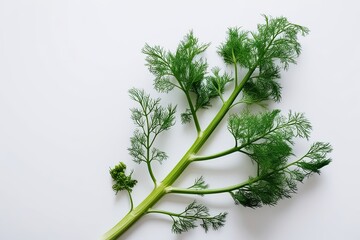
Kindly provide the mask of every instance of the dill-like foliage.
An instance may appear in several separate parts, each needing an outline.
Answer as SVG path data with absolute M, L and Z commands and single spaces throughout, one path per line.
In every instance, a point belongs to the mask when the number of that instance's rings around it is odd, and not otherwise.
M 326 156 L 331 150 L 330 144 L 324 143 L 314 143 L 307 154 L 299 160 L 292 163 L 288 164 L 289 157 L 293 155 L 292 151 L 293 139 L 296 137 L 309 138 L 311 127 L 309 121 L 305 118 L 303 114 L 290 112 L 287 117 L 281 116 L 279 109 L 258 114 L 252 114 L 248 112 L 244 112 L 238 115 L 234 115 L 229 119 L 228 128 L 239 146 L 239 150 L 249 156 L 257 165 L 257 172 L 256 176 L 249 179 L 248 183 L 231 193 L 236 203 L 249 207 L 259 207 L 263 205 L 275 205 L 277 201 L 283 198 L 288 198 L 297 191 L 296 181 L 302 181 L 305 177 L 314 173 L 319 173 L 321 168 L 329 164 L 330 160 Z M 290 168 L 297 165 L 297 168 Z
M 247 184 L 234 191 L 230 192 L 236 204 L 240 204 L 244 206 L 253 208 L 260 207 L 263 205 L 274 205 L 281 199 L 286 198 L 290 198 L 292 194 L 297 191 L 297 182 L 302 182 L 304 178 L 309 176 L 314 173 L 320 173 L 320 169 L 329 164 L 332 160 L 326 156 L 332 151 L 331 146 L 327 143 L 318 142 L 313 144 L 308 152 L 300 159 L 291 163 L 287 163 L 286 161 L 280 161 L 281 157 L 276 159 L 272 157 L 271 152 L 263 156 L 262 161 L 257 161 L 260 170 L 258 172 L 257 176 L 249 178 L 249 180 Z
M 202 108 L 206 108 L 210 106 L 210 100 L 216 97 L 221 97 L 226 84 L 231 82 L 232 78 L 226 73 L 220 75 L 220 68 L 214 68 L 211 75 L 207 74 L 208 63 L 200 55 L 208 48 L 209 44 L 201 44 L 194 35 L 192 31 L 183 38 L 175 52 L 166 51 L 162 48 L 158 46 L 151 47 L 147 45 L 143 48 L 143 52 L 146 56 L 146 60 L 149 71 L 153 73 L 155 77 L 154 83 L 155 89 L 161 92 L 168 92 L 176 87 L 185 93 L 189 106 L 181 115 L 181 119 L 183 123 L 190 122 L 198 110 Z M 191 99 L 193 95 L 195 99 Z
M 250 34 L 248 31 L 242 31 L 240 28 L 237 27 L 233 28 L 229 28 L 227 34 L 227 38 L 225 42 L 221 44 L 218 49 L 218 53 L 223 59 L 225 63 L 230 64 L 238 64 L 243 67 L 247 68 L 251 68 L 254 63 L 254 55 L 253 51 L 254 51 L 251 41 Z
M 275 142 L 277 140 L 292 143 L 292 139 L 295 137 L 299 137 L 308 139 L 311 131 L 311 124 L 302 113 L 297 113 L 289 112 L 287 117 L 281 115 L 279 110 L 273 110 L 271 111 L 267 111 L 255 114 L 245 111 L 239 114 L 231 115 L 228 121 L 228 129 L 236 141 L 236 144 L 240 145 L 246 148 L 252 147 L 253 144 L 261 140 L 271 141 Z
M 210 229 L 217 230 L 225 224 L 226 217 L 227 213 L 221 213 L 217 215 L 213 216 L 210 215 L 209 210 L 205 205 L 198 203 L 194 201 L 186 207 L 182 213 L 178 214 L 169 213 L 168 215 L 172 218 L 173 221 L 172 230 L 174 233 L 179 234 L 190 230 L 198 226 L 198 222 L 200 222 L 200 225 L 206 233 Z
M 131 117 L 137 127 L 134 132 L 133 136 L 130 138 L 131 146 L 128 150 L 133 159 L 137 164 L 142 162 L 146 163 L 151 177 L 154 183 L 156 182 L 155 176 L 153 174 L 150 162 L 157 161 L 161 163 L 168 158 L 167 154 L 154 146 L 154 143 L 159 134 L 167 130 L 174 125 L 176 108 L 171 105 L 163 108 L 160 104 L 160 99 L 152 99 L 149 94 L 147 94 L 142 90 L 133 88 L 129 92 L 131 99 L 138 103 L 140 107 L 131 109 Z
M 307 35 L 309 30 L 305 27 L 290 22 L 284 17 L 275 18 L 264 16 L 264 23 L 258 24 L 255 31 L 247 31 L 237 27 L 228 28 L 224 42 L 217 48 L 217 52 L 227 66 L 226 71 L 214 66 L 210 72 L 203 54 L 210 44 L 200 42 L 191 30 L 181 41 L 174 52 L 158 46 L 145 45 L 142 51 L 145 55 L 146 65 L 154 77 L 154 87 L 158 92 L 168 93 L 173 90 L 179 90 L 188 104 L 180 113 L 181 122 L 185 123 L 193 121 L 197 134 L 193 144 L 165 178 L 158 182 L 152 169 L 153 161 L 163 162 L 168 156 L 154 144 L 159 135 L 174 125 L 176 108 L 171 105 L 161 107 L 159 98 L 153 99 L 141 89 L 130 89 L 130 98 L 139 106 L 131 109 L 131 117 L 136 126 L 134 133 L 130 140 L 131 145 L 128 149 L 133 160 L 138 163 L 145 163 L 154 185 L 154 190 L 134 209 L 131 194 L 132 189 L 137 182 L 125 173 L 126 166 L 121 163 L 109 171 L 115 182 L 112 188 L 116 191 L 127 190 L 131 203 L 130 213 L 108 233 L 106 239 L 114 239 L 114 236 L 119 236 L 143 215 L 147 213 L 156 213 L 168 215 L 173 221 L 172 229 L 173 233 L 183 233 L 200 225 L 206 232 L 210 229 L 217 230 L 225 224 L 226 212 L 212 216 L 206 206 L 195 201 L 188 205 L 183 212 L 177 213 L 151 209 L 165 194 L 193 194 L 200 195 L 228 193 L 236 204 L 252 208 L 277 204 L 280 199 L 289 198 L 297 191 L 297 184 L 329 164 L 332 160 L 327 156 L 332 150 L 330 144 L 316 141 L 302 157 L 295 156 L 293 149 L 296 137 L 309 140 L 312 126 L 303 114 L 290 111 L 285 115 L 279 110 L 263 110 L 255 113 L 249 108 L 236 108 L 240 103 L 265 105 L 269 101 L 281 101 L 281 86 L 279 80 L 282 71 L 287 70 L 290 64 L 294 64 L 301 51 L 301 46 L 298 37 Z M 210 188 L 202 176 L 196 179 L 190 187 L 180 188 L 173 186 L 176 181 L 193 162 L 214 160 L 235 153 L 244 154 L 242 160 L 250 158 L 256 169 L 255 173 L 243 182 L 218 188 Z M 234 139 L 234 146 L 213 154 L 202 156 L 198 155 L 210 137 L 223 119 L 228 119 L 227 128 Z M 220 105 L 217 113 L 205 129 L 198 117 L 198 110 L 210 108 L 213 101 L 217 101 Z

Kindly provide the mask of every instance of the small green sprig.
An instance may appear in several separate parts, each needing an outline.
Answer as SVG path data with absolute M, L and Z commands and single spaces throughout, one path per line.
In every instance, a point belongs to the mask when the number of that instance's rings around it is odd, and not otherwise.
M 154 184 L 156 185 L 156 179 L 153 172 L 151 164 L 154 161 L 161 163 L 168 158 L 167 154 L 154 146 L 154 143 L 159 134 L 169 129 L 174 125 L 176 108 L 171 105 L 164 107 L 160 106 L 160 99 L 152 99 L 149 94 L 147 94 L 142 90 L 133 88 L 129 92 L 131 98 L 140 105 L 140 108 L 131 108 L 131 117 L 137 127 L 133 135 L 130 140 L 131 144 L 131 148 L 128 148 L 130 155 L 137 164 L 143 162 L 147 165 L 150 176 Z
M 127 176 L 125 172 L 126 168 L 126 165 L 122 162 L 118 164 L 113 168 L 109 171 L 112 178 L 115 183 L 114 183 L 112 187 L 116 194 L 120 191 L 126 190 L 128 192 L 129 200 L 130 198 L 131 207 L 130 212 L 133 208 L 133 202 L 131 194 L 132 190 L 137 183 L 137 180 L 133 179 L 132 178 L 132 172 L 128 175 Z
M 195 180 L 193 185 L 187 188 L 190 189 L 207 189 L 209 186 L 205 181 L 203 176 L 200 177 L 196 179 Z
M 137 127 L 130 141 L 129 153 L 135 162 L 146 164 L 151 178 L 154 184 L 154 190 L 134 209 L 130 192 L 137 181 L 125 174 L 126 166 L 121 163 L 109 172 L 115 182 L 114 191 L 127 190 L 131 201 L 131 211 L 117 224 L 104 235 L 103 240 L 116 239 L 120 236 L 144 215 L 150 213 L 165 214 L 173 220 L 172 230 L 175 234 L 185 232 L 200 225 L 206 232 L 211 228 L 216 230 L 224 226 L 227 212 L 212 216 L 206 206 L 195 201 L 190 204 L 180 213 L 154 209 L 155 204 L 168 194 L 202 195 L 227 193 L 223 196 L 231 197 L 237 205 L 253 208 L 277 204 L 279 200 L 291 197 L 297 190 L 297 184 L 315 173 L 319 174 L 322 168 L 328 165 L 332 160 L 328 156 L 332 149 L 330 143 L 320 142 L 313 143 L 305 154 L 299 157 L 295 155 L 293 149 L 297 138 L 310 139 L 311 125 L 303 113 L 291 112 L 282 115 L 280 110 L 268 110 L 266 106 L 267 102 L 279 102 L 281 98 L 281 86 L 279 80 L 282 71 L 287 70 L 290 64 L 294 64 L 301 51 L 301 46 L 298 37 L 307 35 L 309 30 L 305 27 L 290 22 L 284 17 L 275 18 L 264 16 L 264 23 L 257 25 L 256 31 L 247 31 L 237 27 L 228 29 L 225 41 L 218 47 L 217 52 L 227 66 L 226 71 L 214 66 L 210 72 L 203 54 L 210 45 L 206 43 L 200 43 L 192 31 L 185 36 L 173 53 L 159 46 L 144 45 L 143 51 L 148 69 L 154 76 L 154 86 L 157 91 L 164 93 L 176 90 L 182 93 L 187 105 L 180 115 L 181 121 L 185 123 L 193 121 L 197 135 L 192 145 L 175 166 L 162 181 L 158 181 L 152 169 L 152 163 L 156 161 L 161 163 L 168 158 L 167 154 L 154 145 L 160 133 L 170 129 L 174 125 L 176 108 L 171 105 L 165 107 L 161 106 L 159 98 L 153 99 L 142 90 L 132 88 L 129 92 L 131 97 L 139 106 L 131 109 L 131 117 Z M 255 165 L 254 174 L 232 185 L 211 189 L 202 176 L 196 179 L 190 187 L 184 188 L 175 186 L 176 180 L 195 162 L 216 161 L 221 158 L 225 158 L 235 154 L 240 161 L 250 160 Z M 200 151 L 224 118 L 227 119 L 227 128 L 234 140 L 234 145 L 219 152 L 207 155 L 199 155 Z M 199 118 L 199 112 L 211 107 L 214 100 L 219 102 L 218 112 L 205 128 Z M 259 112 L 251 108 L 251 104 L 258 104 L 265 107 Z M 241 104 L 246 104 L 246 108 L 237 108 Z
M 205 205 L 197 203 L 198 202 L 194 201 L 186 207 L 184 211 L 180 213 L 174 213 L 166 211 L 156 210 L 150 209 L 147 213 L 155 213 L 164 214 L 170 216 L 173 221 L 172 230 L 174 233 L 179 234 L 186 232 L 197 227 L 197 222 L 200 222 L 200 225 L 206 233 L 210 229 L 217 230 L 223 226 L 224 226 L 227 213 L 219 213 L 218 215 L 212 216 L 210 215 L 209 210 Z

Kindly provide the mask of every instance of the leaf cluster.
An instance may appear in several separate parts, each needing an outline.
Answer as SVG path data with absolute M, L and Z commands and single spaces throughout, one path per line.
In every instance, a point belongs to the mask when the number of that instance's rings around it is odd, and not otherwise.
M 200 225 L 206 233 L 210 229 L 217 230 L 225 225 L 226 217 L 227 213 L 221 213 L 215 216 L 211 216 L 207 207 L 194 201 L 186 207 L 185 211 L 179 214 L 169 215 L 172 217 L 173 221 L 172 231 L 177 234 L 185 232 L 198 226 L 197 223 L 200 222 Z
M 156 138 L 160 133 L 167 130 L 174 125 L 176 108 L 169 104 L 166 108 L 160 105 L 160 99 L 152 99 L 149 94 L 147 94 L 142 90 L 133 88 L 129 92 L 131 99 L 138 103 L 140 107 L 131 109 L 131 117 L 137 127 L 133 135 L 130 140 L 131 146 L 128 150 L 134 161 L 138 163 L 157 161 L 161 163 L 163 160 L 167 159 L 166 153 L 153 146 Z
M 268 100 L 280 101 L 281 97 L 281 87 L 277 80 L 280 78 L 280 68 L 287 69 L 290 63 L 296 63 L 296 59 L 299 55 L 301 51 L 301 47 L 298 41 L 298 35 L 305 35 L 310 31 L 306 28 L 299 25 L 290 23 L 285 17 L 272 18 L 264 15 L 265 20 L 265 24 L 258 24 L 257 31 L 250 32 L 241 30 L 240 28 L 229 28 L 227 34 L 227 38 L 225 42 L 221 44 L 218 49 L 218 53 L 223 59 L 226 64 L 237 65 L 249 69 L 254 68 L 256 74 L 249 79 L 246 83 L 243 90 L 243 98 L 242 102 L 251 103 L 257 103 Z
M 204 77 L 206 73 L 207 67 L 206 61 L 198 56 L 208 48 L 209 44 L 203 44 L 199 43 L 197 38 L 191 32 L 185 36 L 178 46 L 175 52 L 166 51 L 162 48 L 158 46 L 151 47 L 147 43 L 143 49 L 143 52 L 146 56 L 146 60 L 149 71 L 154 74 L 155 78 L 154 85 L 156 90 L 160 92 L 167 92 L 171 90 L 175 87 L 178 87 L 185 92 L 189 92 L 194 89 L 195 85 L 199 83 Z
M 253 47 L 251 38 L 249 37 L 250 33 L 247 31 L 242 31 L 240 28 L 236 27 L 234 28 L 229 28 L 227 33 L 227 37 L 224 43 L 221 44 L 218 49 L 218 53 L 223 59 L 226 64 L 238 64 L 245 68 L 251 68 L 255 62 Z
M 297 58 L 301 52 L 301 46 L 297 39 L 299 34 L 303 36 L 307 35 L 309 31 L 306 27 L 291 23 L 284 17 L 272 18 L 264 15 L 265 23 L 263 24 L 258 24 L 257 28 L 257 32 L 252 32 L 253 40 L 253 45 L 256 52 L 257 60 L 260 65 L 269 65 L 273 64 L 274 59 L 279 60 L 283 68 L 287 69 L 290 63 L 295 64 Z
M 289 164 L 279 164 L 276 168 L 272 169 L 266 173 L 262 173 L 254 178 L 249 178 L 249 184 L 231 193 L 232 196 L 236 204 L 240 204 L 244 206 L 253 208 L 260 207 L 263 205 L 274 205 L 281 199 L 286 198 L 290 198 L 292 194 L 297 191 L 297 182 L 302 182 L 307 177 L 314 173 L 320 173 L 320 169 L 330 163 L 331 159 L 326 156 L 333 150 L 328 143 L 317 142 L 312 145 L 308 153 L 299 160 Z
M 229 117 L 228 124 L 228 129 L 233 136 L 237 144 L 247 148 L 256 146 L 255 144 L 259 145 L 268 143 L 272 144 L 281 139 L 288 143 L 292 143 L 292 139 L 295 137 L 299 137 L 308 139 L 311 131 L 311 124 L 302 113 L 294 113 L 290 111 L 286 117 L 281 115 L 279 110 L 274 110 L 270 111 L 266 111 L 261 113 L 255 114 L 248 111 L 244 111 L 239 114 L 234 114 Z M 266 142 L 259 143 L 260 139 L 261 140 Z
M 112 187 L 113 189 L 116 193 L 120 191 L 125 190 L 129 192 L 131 192 L 133 187 L 136 185 L 137 181 L 137 180 L 132 179 L 132 172 L 128 175 L 127 176 L 125 172 L 126 168 L 126 165 L 122 162 L 121 162 L 109 171 L 112 178 L 115 183 L 114 183 Z
M 309 150 L 301 160 L 296 162 L 295 164 L 298 168 L 294 170 L 300 171 L 303 175 L 303 178 L 308 176 L 312 174 L 312 173 L 316 173 L 320 174 L 320 169 L 325 166 L 329 164 L 331 161 L 331 159 L 327 157 L 327 154 L 331 152 L 332 148 L 330 144 L 321 142 L 316 142 L 311 146 Z M 301 177 L 298 181 L 302 181 Z
M 309 121 L 305 118 L 303 114 L 290 112 L 287 117 L 281 116 L 279 109 L 258 114 L 253 114 L 246 112 L 239 115 L 233 115 L 229 120 L 228 127 L 235 139 L 241 151 L 249 156 L 257 165 L 257 176 L 249 178 L 248 184 L 231 193 L 236 203 L 249 207 L 259 207 L 263 205 L 275 205 L 277 201 L 283 198 L 289 198 L 297 189 L 296 182 L 302 180 L 313 173 L 319 173 L 321 168 L 329 164 L 330 162 L 326 155 L 331 151 L 330 145 L 326 143 L 314 143 L 307 154 L 299 160 L 288 165 L 288 159 L 293 155 L 292 151 L 293 139 L 294 137 L 308 138 L 311 128 Z
M 155 76 L 154 85 L 156 90 L 160 92 L 168 92 L 176 87 L 183 91 L 187 97 L 189 107 L 182 113 L 181 118 L 183 123 L 190 122 L 197 110 L 202 108 L 206 108 L 210 106 L 210 100 L 221 96 L 225 89 L 225 85 L 233 80 L 228 74 L 220 74 L 220 68 L 214 68 L 211 74 L 207 74 L 207 69 L 208 65 L 205 59 L 200 57 L 203 52 L 208 48 L 209 44 L 199 43 L 198 39 L 194 36 L 193 32 L 189 32 L 179 44 L 175 52 L 167 51 L 158 46 L 152 47 L 146 44 L 142 51 L 146 56 L 146 64 L 150 72 Z M 193 95 L 196 100 L 191 100 Z
M 298 40 L 298 35 L 306 35 L 310 31 L 305 27 L 295 24 L 290 23 L 285 17 L 272 18 L 264 15 L 265 20 L 265 24 L 259 24 L 257 28 L 257 32 L 252 32 L 251 34 L 253 38 L 251 42 L 252 48 L 254 52 L 255 60 L 259 66 L 258 68 L 257 75 L 251 78 L 246 84 L 243 91 L 246 102 L 255 103 L 268 100 L 280 101 L 281 97 L 281 87 L 277 81 L 280 76 L 280 68 L 287 69 L 290 64 L 295 64 L 297 58 L 301 52 L 301 46 Z

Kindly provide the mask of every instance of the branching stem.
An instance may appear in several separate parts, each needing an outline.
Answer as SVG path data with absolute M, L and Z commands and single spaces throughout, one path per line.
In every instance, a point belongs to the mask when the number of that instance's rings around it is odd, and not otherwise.
M 149 174 L 153 182 L 155 187 L 156 187 L 157 181 L 154 175 L 151 164 L 150 155 L 150 149 L 152 144 L 155 139 L 156 136 L 155 135 L 153 141 L 150 141 L 150 133 L 151 135 L 148 113 L 145 113 L 146 123 L 147 128 L 146 139 L 146 162 Z
M 184 90 L 186 97 L 186 98 L 188 102 L 191 113 L 195 124 L 195 125 L 198 135 L 201 131 L 201 129 L 199 121 L 197 116 L 196 111 L 192 102 L 189 92 L 185 91 Z
M 227 101 L 223 105 L 217 114 L 204 131 L 200 134 L 198 136 L 193 144 L 190 148 L 169 174 L 165 178 L 162 182 L 160 182 L 146 198 L 136 207 L 130 212 L 119 222 L 103 236 L 103 240 L 115 240 L 120 236 L 138 220 L 156 203 L 166 194 L 169 193 L 168 188 L 173 185 L 173 184 L 189 165 L 192 161 L 191 158 L 199 151 L 227 113 L 235 100 L 243 88 L 245 84 L 251 76 L 257 67 L 255 64 L 247 73 L 243 79 L 239 84 L 234 90 Z
M 305 158 L 306 154 L 304 156 L 295 161 L 288 164 L 284 166 L 283 167 L 272 171 L 267 174 L 253 178 L 239 184 L 237 184 L 221 188 L 207 189 L 188 189 L 172 187 L 168 187 L 167 190 L 169 193 L 186 194 L 204 195 L 208 194 L 212 194 L 227 193 L 241 188 L 245 186 L 249 185 L 277 172 L 283 171 L 284 170 L 292 166 L 301 161 Z
M 151 148 L 154 139 L 150 138 L 153 133 L 147 115 L 146 122 L 147 126 L 143 128 L 146 139 L 144 139 L 146 161 L 150 175 L 155 185 L 154 189 L 138 206 L 134 207 L 130 192 L 128 191 L 131 204 L 131 210 L 127 215 L 103 236 L 103 240 L 115 240 L 147 213 L 159 213 L 168 215 L 173 218 L 181 216 L 179 214 L 153 209 L 155 204 L 168 193 L 191 194 L 214 194 L 227 192 L 231 194 L 235 190 L 240 189 L 257 181 L 265 180 L 270 175 L 287 171 L 289 167 L 300 165 L 299 161 L 310 156 L 322 159 L 322 155 L 311 152 L 294 162 L 269 169 L 257 176 L 242 183 L 222 188 L 208 189 L 183 189 L 172 187 L 174 183 L 191 163 L 195 161 L 203 161 L 218 158 L 239 151 L 249 155 L 241 149 L 265 137 L 255 135 L 253 139 L 239 139 L 235 136 L 235 146 L 227 150 L 207 156 L 197 156 L 197 154 L 232 107 L 245 85 L 252 76 L 255 70 L 261 67 L 271 68 L 275 66 L 274 61 L 279 61 L 285 70 L 289 63 L 295 63 L 295 58 L 300 54 L 300 45 L 297 41 L 297 33 L 306 34 L 308 30 L 299 26 L 289 24 L 285 18 L 271 19 L 265 16 L 266 24 L 258 26 L 259 35 L 253 34 L 253 41 L 248 43 L 251 53 L 246 61 L 247 55 L 235 57 L 234 46 L 230 46 L 232 50 L 230 54 L 225 48 L 229 45 L 225 44 L 224 59 L 227 63 L 234 64 L 235 83 L 232 93 L 226 101 L 220 96 L 223 103 L 220 109 L 206 129 L 202 130 L 197 116 L 198 102 L 194 103 L 191 94 L 194 86 L 206 73 L 207 64 L 201 61 L 194 63 L 192 67 L 188 67 L 189 63 L 184 61 L 192 61 L 195 56 L 205 51 L 207 45 L 198 46 L 196 38 L 191 34 L 187 36 L 188 41 L 181 42 L 179 55 L 167 54 L 161 49 L 146 47 L 144 51 L 148 56 L 147 60 L 150 71 L 162 79 L 170 70 L 178 83 L 174 86 L 180 88 L 185 94 L 189 107 L 186 111 L 187 117 L 191 114 L 198 134 L 194 142 L 182 158 L 161 182 L 157 182 L 152 172 L 151 165 Z M 238 75 L 238 67 L 245 66 L 244 62 L 251 64 L 246 75 L 239 82 Z M 314 166 L 315 173 L 323 164 L 328 164 L 330 160 L 325 160 L 318 163 L 319 167 Z M 328 146 L 318 146 L 319 151 L 330 151 Z M 270 132 L 282 127 L 278 125 L 269 130 Z M 236 43 L 235 47 L 243 48 L 242 43 Z M 168 58 L 174 61 L 174 66 L 167 61 Z M 163 86 L 163 90 L 169 90 L 168 86 Z M 185 79 L 178 79 L 186 75 Z M 307 136 L 306 129 L 303 136 Z M 158 62 L 159 57 L 162 62 Z M 273 75 L 278 73 L 274 71 Z
M 290 122 L 288 123 L 283 125 L 279 125 L 274 127 L 264 134 L 258 137 L 239 146 L 237 146 L 237 139 L 235 146 L 229 149 L 213 154 L 205 156 L 196 156 L 196 155 L 191 158 L 192 161 L 203 161 L 215 159 L 237 152 L 241 152 L 248 155 L 248 153 L 242 150 L 244 148 L 251 144 L 252 144 L 259 140 L 264 138 L 267 135 L 272 133 L 273 132 L 285 127 L 286 126 L 290 126 L 296 124 L 292 122 Z

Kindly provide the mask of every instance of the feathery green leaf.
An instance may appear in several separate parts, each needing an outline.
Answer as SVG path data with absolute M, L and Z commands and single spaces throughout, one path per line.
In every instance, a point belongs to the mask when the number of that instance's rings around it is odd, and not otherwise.
M 194 201 L 186 207 L 185 211 L 179 214 L 170 215 L 174 222 L 173 221 L 172 231 L 178 234 L 189 231 L 197 226 L 197 222 L 200 221 L 200 225 L 206 233 L 211 227 L 213 230 L 217 230 L 224 225 L 227 213 L 221 213 L 215 216 L 211 216 L 207 207 Z

